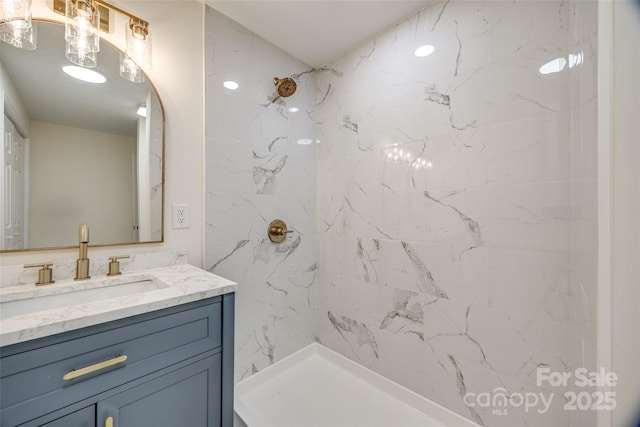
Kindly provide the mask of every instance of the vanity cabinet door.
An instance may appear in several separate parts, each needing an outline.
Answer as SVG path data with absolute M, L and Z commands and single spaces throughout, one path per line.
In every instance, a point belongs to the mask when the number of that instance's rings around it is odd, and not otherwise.
M 96 409 L 94 404 L 88 407 L 77 411 L 42 425 L 41 427 L 96 427 Z
M 95 327 L 91 327 L 44 339 L 43 345 L 32 348 L 26 343 L 0 349 L 0 427 L 12 427 L 117 387 L 208 351 L 222 351 L 222 305 L 219 297 L 193 305 L 177 307 L 164 311 L 154 312 Z M 125 360 L 72 379 L 64 379 L 71 371 L 100 366 L 104 362 L 122 360 L 121 356 L 127 356 Z
M 218 427 L 222 424 L 221 405 L 221 354 L 216 354 L 125 391 L 99 402 L 97 413 L 98 427 Z

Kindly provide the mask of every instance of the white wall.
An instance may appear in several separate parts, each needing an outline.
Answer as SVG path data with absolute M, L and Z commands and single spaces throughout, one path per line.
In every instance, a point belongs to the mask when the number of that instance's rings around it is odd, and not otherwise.
M 636 426 L 640 421 L 640 370 L 638 366 L 640 359 L 640 335 L 637 330 L 640 320 L 640 169 L 640 87 L 637 80 L 640 75 L 640 3 L 628 1 L 614 1 L 613 6 L 613 49 L 612 136 L 612 270 L 612 311 L 613 345 L 612 370 L 618 374 L 619 384 L 612 390 L 616 392 L 618 408 L 614 413 L 614 427 Z
M 2 110 L 12 121 L 17 128 L 22 137 L 29 138 L 29 118 L 16 89 L 5 70 L 2 64 L 0 62 L 0 90 L 2 90 L 2 98 L 0 102 L 3 102 Z
M 203 265 L 203 89 L 203 6 L 195 1 L 129 1 L 117 2 L 118 6 L 150 22 L 153 40 L 153 69 L 148 72 L 160 95 L 165 111 L 165 166 L 164 243 L 135 245 L 123 247 L 91 248 L 89 253 L 104 256 L 123 253 L 138 253 L 158 250 L 185 249 L 189 250 L 189 262 L 197 266 Z M 69 258 L 77 255 L 75 250 L 56 250 L 43 252 L 2 253 L 0 260 L 1 265 L 7 265 Z M 191 205 L 191 227 L 187 229 L 173 230 L 171 226 L 171 203 L 186 203 Z M 33 4 L 33 16 L 61 21 L 62 17 L 52 12 L 48 6 L 49 2 L 38 0 Z M 124 50 L 124 21 L 120 20 L 116 25 L 119 33 L 106 37 Z
M 62 245 L 76 245 L 78 241 L 77 231 L 79 223 L 91 223 L 90 238 L 93 243 L 114 243 L 131 241 L 133 237 L 133 178 L 132 157 L 136 152 L 136 138 L 99 132 L 36 121 L 30 121 L 31 131 L 29 165 L 29 219 L 28 248 L 43 248 Z

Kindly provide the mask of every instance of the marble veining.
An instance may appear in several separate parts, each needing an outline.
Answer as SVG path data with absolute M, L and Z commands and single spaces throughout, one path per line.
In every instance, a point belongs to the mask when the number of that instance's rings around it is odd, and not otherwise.
M 183 264 L 187 263 L 188 259 L 188 254 L 186 250 L 170 250 L 136 254 L 131 254 L 128 258 L 120 260 L 120 269 L 122 273 L 148 269 Z M 21 263 L 20 265 L 16 265 L 0 266 L 0 288 L 35 284 L 38 279 L 38 273 L 37 269 L 25 269 Z M 53 279 L 56 281 L 67 280 L 75 277 L 76 269 L 76 258 L 71 258 L 55 261 L 51 267 L 53 271 Z M 90 257 L 90 276 L 105 276 L 108 272 L 109 257 Z
M 424 313 L 422 304 L 419 302 L 415 302 L 409 305 L 411 298 L 417 294 L 409 291 L 395 289 L 393 296 L 393 304 L 394 308 L 386 314 L 379 327 L 381 329 L 387 329 L 393 324 L 396 319 L 406 319 L 409 323 L 421 325 L 424 321 Z M 415 333 L 424 342 L 424 333 L 421 331 L 407 331 L 411 333 Z M 401 326 L 396 332 L 405 328 L 405 326 Z
M 595 131 L 597 64 L 597 10 L 593 2 L 562 1 L 534 2 L 457 1 L 443 0 L 434 3 L 323 67 L 311 68 L 292 59 L 250 31 L 207 8 L 206 268 L 242 284 L 237 297 L 236 379 L 244 379 L 315 340 L 483 426 L 592 425 L 591 413 L 577 421 L 558 405 L 543 415 L 514 408 L 502 417 L 485 408 L 465 405 L 466 392 L 537 391 L 535 369 L 543 365 L 555 371 L 594 366 L 597 238 L 596 180 L 597 158 Z M 272 246 L 263 232 L 273 218 L 282 217 L 295 231 L 282 246 Z M 544 63 L 581 52 L 584 61 L 547 76 L 538 71 Z M 298 83 L 298 92 L 290 98 L 276 97 L 271 78 L 290 74 Z M 244 91 L 227 92 L 218 84 L 229 75 L 235 75 Z M 436 47 L 432 55 L 419 59 L 412 52 L 425 43 Z
M 350 318 L 344 315 L 340 315 L 338 319 L 332 312 L 328 312 L 327 314 L 330 321 L 335 329 L 344 339 L 351 346 L 352 341 L 351 337 L 355 338 L 355 342 L 360 346 L 367 345 L 371 350 L 376 358 L 379 358 L 378 347 L 373 334 L 367 325 Z M 357 358 L 357 354 L 352 347 L 353 353 Z M 350 334 L 350 337 L 349 337 L 344 333 Z
M 482 238 L 481 233 L 481 228 L 477 221 L 474 220 L 465 214 L 455 207 L 445 203 L 441 200 L 434 197 L 427 191 L 424 191 L 424 196 L 428 199 L 440 205 L 449 209 L 456 213 L 459 218 L 464 222 L 474 242 L 476 248 L 484 245 Z
M 315 79 L 316 74 L 342 75 L 331 68 L 314 70 L 208 6 L 205 13 L 206 120 L 205 133 L 206 180 L 205 185 L 205 270 L 228 278 L 240 284 L 236 297 L 235 378 L 240 381 L 313 342 L 313 330 L 317 266 L 315 236 L 315 158 L 317 145 L 315 107 L 323 98 L 316 98 Z M 284 220 L 291 232 L 281 244 L 272 243 L 267 236 L 268 223 L 277 218 Z M 293 78 L 297 84 L 297 92 L 289 97 L 279 97 L 272 80 L 276 76 Z M 229 91 L 221 85 L 229 78 L 241 85 L 237 91 Z
M 44 288 L 36 289 L 35 285 L 21 285 L 13 287 L 4 287 L 0 296 L 1 302 L 40 296 L 41 292 L 52 294 L 64 291 L 70 286 L 76 291 L 91 288 L 97 281 L 103 286 L 108 286 L 111 282 L 150 279 L 159 281 L 164 287 L 154 290 L 112 298 L 104 299 L 10 317 L 0 321 L 0 347 L 102 323 L 220 295 L 236 291 L 238 287 L 236 283 L 187 264 L 180 264 L 172 266 L 156 268 L 123 274 L 115 278 L 102 277 L 74 283 L 73 279 L 62 280 Z
M 597 26 L 594 3 L 570 1 L 529 2 L 443 1 L 434 3 L 326 66 L 339 73 L 316 72 L 317 105 L 314 115 L 318 140 L 317 195 L 318 268 L 316 340 L 327 346 L 484 426 L 594 425 L 588 413 L 578 422 L 559 406 L 541 414 L 512 408 L 503 417 L 486 408 L 467 406 L 463 399 L 467 392 L 541 390 L 536 384 L 536 368 L 546 366 L 555 371 L 569 371 L 581 365 L 593 369 L 595 269 L 587 264 L 597 251 L 594 227 L 598 219 L 593 207 L 596 148 L 593 102 L 596 90 Z M 543 63 L 583 52 L 584 62 L 548 75 L 539 73 Z M 436 47 L 430 56 L 418 58 L 412 52 L 426 43 Z
M 464 398 L 467 393 L 467 387 L 464 381 L 464 376 L 454 356 L 448 353 L 448 357 L 455 370 L 456 382 L 457 387 L 459 391 L 461 398 Z M 474 408 L 470 406 L 469 411 L 473 420 L 477 423 L 482 426 L 486 425 L 485 423 Z
M 421 276 L 421 280 L 417 281 L 420 287 L 420 291 L 440 298 L 448 298 L 445 292 L 436 284 L 432 274 L 422 260 L 417 255 L 413 248 L 408 243 L 403 241 L 401 243 L 404 250 L 410 260 L 418 270 Z

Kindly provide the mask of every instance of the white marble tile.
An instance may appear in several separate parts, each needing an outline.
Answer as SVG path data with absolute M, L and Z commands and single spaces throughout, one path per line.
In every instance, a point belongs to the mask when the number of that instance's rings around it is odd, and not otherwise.
M 296 347 L 300 337 L 315 336 L 321 343 L 484 425 L 568 425 L 568 414 L 557 409 L 540 416 L 514 411 L 503 417 L 482 409 L 469 410 L 460 392 L 507 385 L 510 390 L 536 390 L 532 373 L 539 364 L 557 370 L 591 362 L 595 291 L 594 253 L 596 145 L 594 141 L 596 39 L 593 2 L 454 2 L 442 0 L 406 19 L 323 68 L 298 76 L 300 97 L 274 101 L 271 75 L 304 73 L 305 68 L 284 58 L 264 41 L 222 18 L 219 27 L 208 26 L 208 43 L 214 45 L 207 102 L 216 104 L 206 122 L 226 125 L 207 129 L 207 137 L 222 141 L 219 158 L 212 159 L 207 198 L 207 265 L 248 285 L 238 293 L 242 310 L 254 310 L 239 329 L 240 378 L 277 360 L 282 349 Z M 287 254 L 266 250 L 262 228 L 273 215 L 289 215 L 300 227 L 302 240 L 296 250 Z M 228 70 L 243 66 L 248 90 L 233 99 L 215 83 Z M 553 74 L 542 74 L 539 67 L 552 60 L 580 54 L 583 61 Z M 424 59 L 413 56 L 416 46 L 434 44 L 435 52 Z M 313 147 L 294 145 L 300 135 L 316 141 Z M 287 110 L 295 102 L 300 111 L 293 115 Z M 317 238 L 317 253 L 310 248 Z
M 244 378 L 301 348 L 313 341 L 313 330 L 317 268 L 316 253 L 315 186 L 316 159 L 315 126 L 311 115 L 315 102 L 315 77 L 308 67 L 228 18 L 207 7 L 205 16 L 206 118 L 205 269 L 231 277 L 243 285 L 236 298 L 236 380 Z M 283 219 L 292 232 L 282 243 L 276 244 L 267 239 L 268 223 L 277 218 Z M 293 76 L 299 88 L 290 98 L 277 97 L 273 77 Z M 235 80 L 239 85 L 238 91 L 230 91 L 222 86 L 224 80 Z
M 494 183 L 526 183 L 556 181 L 565 181 L 569 179 L 570 143 L 570 112 L 558 112 L 489 125 L 490 141 L 483 153 L 488 164 L 488 181 Z
M 309 336 L 310 331 L 304 331 L 294 328 L 287 322 L 286 309 L 277 309 L 270 305 L 257 302 L 248 298 L 238 296 L 236 300 L 235 375 L 236 381 L 243 379 L 259 371 L 314 341 Z M 252 315 L 247 315 L 248 311 Z
M 378 345 L 376 339 L 376 333 L 366 324 L 358 320 L 347 314 L 335 313 L 331 311 L 320 312 L 318 316 L 319 323 L 316 324 L 319 333 L 316 339 L 322 344 L 329 347 L 351 359 L 363 365 L 368 367 L 372 365 L 374 361 L 380 357 Z
M 546 48 L 551 40 L 565 36 L 570 31 L 572 7 L 570 1 L 553 1 L 546 1 L 493 2 L 496 4 L 488 8 L 486 15 L 492 23 L 489 34 L 490 52 L 490 61 L 493 62 L 516 54 L 521 51 L 533 48 Z
M 459 394 L 455 372 L 451 372 L 450 367 L 443 365 L 430 348 L 410 335 L 400 336 L 395 334 L 379 333 L 377 337 L 381 358 L 373 362 L 370 367 L 386 377 L 403 385 L 413 391 L 467 417 L 471 415 L 465 406 Z
M 387 285 L 440 298 L 444 298 L 470 302 L 477 301 L 487 304 L 487 252 L 485 248 L 479 248 L 459 253 L 454 246 L 444 243 L 438 244 L 409 241 L 399 241 L 381 240 L 380 245 L 380 282 Z
M 555 407 L 552 414 L 537 416 L 515 411 L 502 419 L 488 411 L 471 412 L 462 401 L 460 375 L 470 390 L 493 384 L 535 390 L 532 374 L 540 363 L 559 371 L 589 359 L 579 351 L 592 325 L 595 284 L 587 253 L 598 244 L 593 238 L 595 187 L 581 181 L 595 179 L 594 108 L 594 5 L 583 2 L 457 2 L 441 1 L 400 23 L 327 66 L 317 77 L 319 104 L 314 115 L 319 140 L 317 169 L 319 253 L 317 333 L 319 341 L 472 419 L 482 419 L 485 425 L 567 425 L 568 415 Z M 584 62 L 551 74 L 540 74 L 540 67 L 549 61 L 584 52 Z M 429 58 L 415 58 L 411 52 L 425 42 L 437 48 Z M 431 163 L 429 168 L 416 169 L 413 162 L 417 157 Z M 359 241 L 367 261 L 353 255 Z M 395 348 L 410 350 L 410 356 L 390 350 Z M 378 242 L 376 252 L 363 243 Z M 369 280 L 375 267 L 377 281 Z M 375 339 L 377 355 L 371 349 Z
M 205 170 L 208 183 L 207 191 L 220 191 L 246 193 L 253 191 L 253 186 L 251 162 L 252 154 L 250 146 L 242 144 L 231 143 L 221 140 L 207 138 L 205 143 L 207 148 Z
M 565 400 L 562 395 L 566 390 L 562 388 L 543 388 L 502 375 L 496 373 L 490 369 L 462 360 L 454 359 L 450 361 L 458 375 L 463 378 L 463 391 L 469 394 L 466 401 L 475 405 L 466 409 L 474 413 L 478 420 L 482 420 L 481 425 L 506 427 L 517 426 L 556 426 L 569 425 L 570 412 L 564 409 Z M 478 396 L 484 393 L 489 393 L 493 397 L 502 395 L 513 396 L 501 406 L 498 400 L 492 400 L 488 403 Z M 530 407 L 525 404 L 518 405 L 521 395 L 530 402 Z M 537 401 L 532 395 L 537 395 Z
M 594 132 L 594 118 L 597 117 L 597 99 L 592 99 L 584 105 L 573 108 L 571 112 L 571 123 L 572 121 L 570 152 L 570 171 L 572 180 L 597 180 L 597 152 L 598 148 L 597 141 L 597 132 Z
M 483 200 L 469 209 L 469 215 L 475 218 L 481 226 L 482 238 L 487 245 L 493 247 L 507 247 L 562 252 L 569 251 L 569 232 L 571 217 L 571 207 L 569 201 L 569 182 L 552 182 L 550 183 L 537 183 L 522 185 L 491 185 L 487 189 L 471 195 L 470 199 Z M 473 208 L 478 208 L 478 213 L 473 213 Z
M 468 79 L 461 83 L 451 95 L 452 112 L 460 123 L 474 123 L 478 125 L 510 120 L 566 110 L 570 107 L 569 74 L 561 72 L 543 75 L 538 71 L 542 65 L 559 57 L 567 57 L 567 37 L 551 43 L 543 49 L 538 48 L 525 50 L 501 60 L 488 64 L 477 71 Z
M 367 238 L 345 237 L 336 237 L 322 236 L 318 238 L 320 268 L 324 271 L 333 276 L 343 276 L 355 279 L 365 283 L 371 283 L 375 284 L 380 283 L 380 240 Z
M 315 263 L 315 242 L 314 221 L 307 209 L 309 202 L 301 201 L 292 196 L 273 197 L 269 196 L 210 192 L 207 198 L 208 214 L 206 228 L 208 243 L 207 248 L 206 269 L 233 277 L 240 282 L 249 274 L 253 272 L 264 278 L 276 277 L 302 273 Z M 276 218 L 282 218 L 293 232 L 279 245 L 268 240 L 267 231 L 269 223 Z
M 525 319 L 543 318 L 559 322 L 571 322 L 570 307 L 575 301 L 573 296 L 569 293 L 571 266 L 570 255 L 566 253 L 531 251 L 497 248 L 488 249 L 490 300 L 490 307 L 509 313 L 514 317 Z

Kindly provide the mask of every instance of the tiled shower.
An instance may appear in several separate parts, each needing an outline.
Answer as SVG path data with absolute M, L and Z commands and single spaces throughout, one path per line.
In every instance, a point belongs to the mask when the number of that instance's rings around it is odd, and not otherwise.
M 569 372 L 580 366 L 594 370 L 597 243 L 596 49 L 597 19 L 595 2 L 548 1 L 542 2 L 438 2 L 415 14 L 322 68 L 311 68 L 209 7 L 205 17 L 206 119 L 206 269 L 238 282 L 236 341 L 236 381 L 242 380 L 315 341 L 484 426 L 594 425 L 593 413 L 565 411 L 559 398 L 544 413 L 519 407 L 500 415 L 491 408 L 465 405 L 465 394 L 495 391 L 560 393 L 565 390 L 535 384 L 537 367 Z M 280 217 L 295 231 L 277 246 L 267 239 L 267 224 Z M 298 83 L 298 92 L 289 98 L 278 98 L 272 78 L 292 75 Z M 436 48 L 431 56 L 416 57 L 413 50 L 428 43 Z M 230 91 L 221 84 L 228 79 L 239 83 L 239 90 Z

